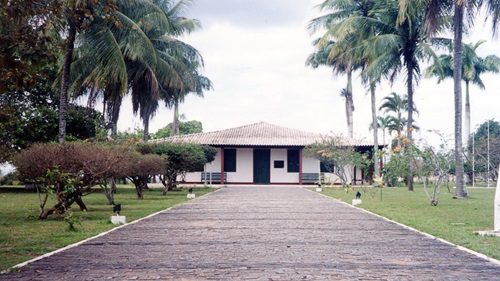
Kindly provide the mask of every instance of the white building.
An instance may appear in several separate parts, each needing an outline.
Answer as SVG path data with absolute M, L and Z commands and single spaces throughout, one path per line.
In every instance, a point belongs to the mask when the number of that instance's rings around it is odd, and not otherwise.
M 323 136 L 319 134 L 311 133 L 261 122 L 253 124 L 219 131 L 186 135 L 180 135 L 167 138 L 160 141 L 187 143 L 193 143 L 212 146 L 218 149 L 214 161 L 205 165 L 204 171 L 188 173 L 179 177 L 179 182 L 190 183 L 238 184 L 290 184 L 297 185 L 317 183 L 320 176 L 324 182 L 333 183 L 341 183 L 335 175 L 322 172 L 321 164 L 318 159 L 305 156 L 303 152 L 304 147 L 322 140 Z M 356 167 L 351 167 L 351 182 L 356 183 L 362 183 L 364 171 Z M 347 140 L 360 151 L 371 151 L 373 146 L 366 142 Z

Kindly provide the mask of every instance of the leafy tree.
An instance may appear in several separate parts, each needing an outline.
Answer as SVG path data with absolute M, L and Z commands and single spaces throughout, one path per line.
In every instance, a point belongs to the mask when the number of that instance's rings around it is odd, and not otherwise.
M 58 99 L 56 94 L 51 90 L 50 81 L 40 77 L 36 79 L 36 83 L 28 89 L 24 89 L 15 91 L 8 91 L 0 96 L 0 110 L 2 118 L 0 125 L 0 145 L 5 152 L 13 152 L 27 147 L 36 142 L 48 142 L 57 140 L 58 128 Z M 100 113 L 94 110 L 75 105 L 69 105 L 67 123 L 68 139 L 86 139 L 96 137 L 97 131 L 103 126 Z M 42 76 L 44 76 L 55 79 L 55 67 Z M 5 156 L 2 160 L 6 160 Z
M 0 78 L 0 93 L 18 91 L 16 90 L 28 89 L 34 86 L 42 79 L 49 79 L 45 70 L 44 72 L 45 65 L 57 60 L 60 38 L 55 31 L 55 27 L 62 14 L 62 1 L 40 0 L 2 0 L 0 3 Z M 37 24 L 32 24 L 35 20 Z
M 166 170 L 162 178 L 162 182 L 165 188 L 164 190 L 164 194 L 173 189 L 176 188 L 177 176 L 182 175 L 188 172 L 202 171 L 204 166 L 207 162 L 212 161 L 216 152 L 215 148 L 201 146 L 196 144 L 178 143 L 171 143 L 166 142 L 162 143 L 152 143 L 148 144 L 144 143 L 138 145 L 138 149 L 141 153 L 146 154 L 151 153 L 166 157 L 167 161 Z
M 122 172 L 122 174 L 127 174 L 127 177 L 135 186 L 136 191 L 138 199 L 142 200 L 144 198 L 143 191 L 149 187 L 147 185 L 152 175 L 164 174 L 166 166 L 167 168 L 166 160 L 163 156 L 148 154 L 144 155 L 140 154 L 130 154 L 129 163 L 126 167 L 127 171 Z
M 23 150 L 15 156 L 13 162 L 20 174 L 21 178 L 24 182 L 33 184 L 38 191 L 40 206 L 40 219 L 45 219 L 52 214 L 66 214 L 73 203 L 77 203 L 82 210 L 88 209 L 81 198 L 85 195 L 91 193 L 94 186 L 100 186 L 109 203 L 113 205 L 113 188 L 108 186 L 108 182 L 113 184 L 116 178 L 128 177 L 134 181 L 139 199 L 142 199 L 142 191 L 145 185 L 143 181 L 135 180 L 139 177 L 147 178 L 151 175 L 162 173 L 166 166 L 165 158 L 155 155 L 143 155 L 134 150 L 129 146 L 110 145 L 109 143 L 89 143 L 67 142 L 62 144 L 56 143 L 39 143 Z M 45 207 L 51 194 L 54 198 L 55 204 L 49 208 Z
M 203 131 L 203 127 L 201 122 L 196 120 L 192 120 L 190 121 L 180 122 L 179 125 L 179 134 L 182 135 L 198 133 L 202 133 Z M 154 139 L 159 139 L 168 137 L 172 135 L 171 130 L 172 132 L 172 129 L 173 123 L 169 123 L 168 125 L 158 130 L 153 136 Z
M 497 170 L 500 165 L 500 122 L 493 120 L 489 120 L 489 139 L 488 136 L 488 121 L 481 124 L 473 135 L 470 140 L 468 149 L 474 152 L 471 156 L 467 158 L 467 162 L 465 164 L 465 170 L 468 176 L 472 179 L 473 168 L 472 167 L 472 157 L 474 157 L 474 173 L 478 176 L 486 180 L 488 177 L 494 181 L 498 178 Z M 490 174 L 487 173 L 489 169 Z M 489 147 L 489 154 L 488 151 L 488 145 Z M 472 137 L 475 139 L 472 141 Z
M 319 159 L 327 169 L 330 172 L 336 175 L 340 180 L 344 188 L 349 188 L 352 184 L 352 179 L 354 179 L 354 166 L 364 170 L 370 166 L 370 160 L 367 160 L 366 156 L 356 151 L 355 147 L 346 145 L 344 140 L 340 137 L 330 136 L 325 138 L 320 142 L 316 143 L 305 148 L 305 154 L 312 157 Z

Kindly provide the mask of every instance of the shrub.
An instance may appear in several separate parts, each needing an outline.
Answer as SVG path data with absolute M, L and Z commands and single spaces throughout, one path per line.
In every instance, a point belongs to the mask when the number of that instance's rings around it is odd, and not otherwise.
M 162 178 L 162 182 L 165 188 L 164 193 L 175 188 L 176 184 L 177 176 L 188 172 L 201 171 L 206 163 L 212 161 L 216 153 L 215 149 L 207 146 L 203 146 L 195 144 L 179 143 L 171 143 L 165 142 L 163 143 L 157 143 L 139 144 L 137 149 L 143 153 L 152 153 L 166 157 L 167 162 L 165 171 Z
M 166 160 L 163 156 L 149 154 L 143 155 L 139 153 L 135 153 L 133 154 L 129 154 L 129 159 L 127 160 L 129 164 L 124 172 L 127 176 L 127 177 L 135 186 L 136 191 L 138 199 L 143 199 L 143 193 L 144 189 L 147 189 L 147 184 L 151 176 L 156 175 L 163 174 L 165 170 L 166 166 Z
M 85 143 L 75 143 L 58 144 L 54 143 L 36 144 L 28 149 L 22 151 L 15 157 L 13 162 L 20 174 L 22 181 L 34 183 L 40 197 L 44 192 L 45 198 L 39 197 L 40 205 L 40 219 L 44 219 L 49 215 L 55 213 L 64 213 L 71 207 L 72 203 L 77 203 L 82 211 L 87 209 L 82 200 L 83 195 L 90 192 L 93 186 L 100 186 L 107 199 L 109 204 L 114 204 L 113 199 L 116 178 L 127 177 L 132 179 L 138 191 L 138 197 L 142 199 L 142 190 L 150 175 L 160 174 L 165 170 L 166 164 L 162 157 L 155 155 L 142 155 L 130 147 L 105 144 Z M 44 209 L 49 194 L 55 194 L 56 203 L 51 209 Z M 140 183 L 137 182 L 140 177 Z

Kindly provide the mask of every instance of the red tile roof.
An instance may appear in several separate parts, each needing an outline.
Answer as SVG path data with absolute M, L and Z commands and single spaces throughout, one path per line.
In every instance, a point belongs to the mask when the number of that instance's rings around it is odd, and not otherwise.
M 307 132 L 262 122 L 239 127 L 211 132 L 186 135 L 180 135 L 157 140 L 157 142 L 164 142 L 162 141 L 173 142 L 192 143 L 219 146 L 217 145 L 238 146 L 306 146 L 322 140 L 326 136 L 320 134 Z M 344 138 L 347 144 L 357 146 L 372 146 L 373 144 L 363 140 L 357 140 Z

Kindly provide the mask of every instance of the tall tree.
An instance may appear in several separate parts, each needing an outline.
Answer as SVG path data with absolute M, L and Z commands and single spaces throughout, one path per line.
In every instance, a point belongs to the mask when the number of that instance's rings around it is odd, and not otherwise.
M 452 28 L 454 36 L 453 43 L 453 63 L 454 95 L 455 117 L 455 169 L 456 183 L 455 196 L 459 198 L 463 198 L 467 196 L 465 189 L 464 174 L 464 166 L 462 136 L 462 93 L 461 82 L 463 73 L 462 62 L 462 37 L 464 29 L 464 23 L 473 24 L 478 10 L 485 6 L 487 17 L 491 19 L 493 35 L 496 33 L 500 19 L 500 2 L 496 0 L 473 0 L 469 1 L 459 0 L 426 0 L 422 2 L 425 6 L 425 19 L 424 24 L 427 34 L 434 34 L 444 27 L 450 26 L 442 18 L 447 15 L 453 14 Z M 401 8 L 400 13 L 400 18 L 405 18 L 407 11 L 406 7 L 411 0 L 399 0 Z M 467 17 L 467 22 L 463 22 L 465 14 Z
M 328 51 L 328 56 L 326 61 L 327 65 L 333 65 L 335 70 L 347 73 L 348 79 L 348 87 L 342 92 L 346 99 L 346 108 L 348 127 L 352 121 L 349 115 L 353 111 L 351 78 L 352 72 L 356 69 L 366 69 L 368 63 L 376 57 L 370 56 L 366 53 L 363 45 L 361 42 L 374 35 L 374 29 L 369 28 L 359 29 L 355 27 L 359 18 L 370 18 L 375 2 L 370 0 L 360 1 L 325 0 L 319 7 L 328 13 L 312 20 L 309 27 L 313 32 L 320 28 L 327 29 L 316 45 L 319 47 L 316 54 L 313 54 L 310 58 L 321 57 L 322 53 Z M 362 76 L 364 82 L 368 85 L 371 97 L 372 105 L 372 119 L 374 146 L 373 156 L 374 168 L 374 174 L 379 176 L 378 153 L 378 134 L 377 127 L 375 86 L 380 80 L 381 75 L 372 75 L 375 73 L 366 73 L 364 70 Z M 350 128 L 349 133 L 352 137 L 352 131 Z M 325 62 L 319 59 L 319 62 Z
M 468 140 L 470 136 L 471 121 L 470 94 L 470 84 L 473 84 L 484 90 L 485 86 L 481 78 L 482 74 L 487 72 L 498 73 L 500 70 L 500 58 L 494 55 L 489 55 L 483 58 L 478 55 L 476 51 L 485 41 L 482 40 L 475 43 L 463 44 L 462 63 L 462 79 L 465 84 L 465 118 L 464 131 L 466 139 Z M 437 61 L 426 69 L 426 76 L 434 76 L 438 77 L 438 83 L 439 83 L 446 78 L 453 78 L 453 58 L 451 54 L 444 54 L 439 56 Z M 450 47 L 449 49 L 450 53 L 452 50 Z M 467 141 L 467 147 L 470 145 Z
M 368 57 L 374 58 L 369 64 L 366 72 L 372 77 L 385 76 L 392 82 L 400 72 L 404 72 L 406 81 L 408 105 L 407 128 L 407 136 L 411 143 L 412 139 L 414 104 L 414 87 L 420 77 L 420 71 L 419 62 L 429 57 L 435 56 L 429 44 L 428 39 L 422 27 L 424 14 L 420 1 L 408 1 L 407 13 L 405 19 L 398 19 L 400 8 L 398 1 L 388 0 L 383 1 L 376 1 L 376 5 L 372 10 L 370 17 L 360 17 L 353 19 L 356 23 L 347 23 L 345 28 L 353 31 L 358 30 L 368 29 L 375 35 L 363 41 Z M 413 190 L 413 178 L 412 167 L 411 164 L 407 178 L 408 190 Z
M 84 31 L 94 26 L 98 25 L 102 28 L 108 25 L 118 25 L 124 22 L 118 20 L 122 14 L 115 8 L 120 4 L 109 1 L 84 0 L 82 1 L 65 1 L 62 8 L 63 14 L 63 28 L 62 33 L 66 35 L 64 42 L 61 70 L 59 100 L 59 126 L 58 139 L 60 143 L 64 142 L 66 134 L 66 120 L 67 116 L 68 94 L 72 82 L 71 77 L 71 70 L 74 57 L 75 43 L 79 34 Z M 102 44 L 101 40 L 97 39 L 94 43 L 98 44 Z M 119 2 L 125 2 L 126 0 L 116 1 Z
M 173 136 L 179 134 L 180 123 L 179 118 L 179 104 L 184 102 L 185 97 L 190 93 L 194 93 L 196 95 L 200 97 L 204 97 L 204 91 L 212 89 L 212 82 L 206 77 L 198 73 L 198 67 L 196 62 L 192 62 L 191 66 L 192 76 L 194 84 L 186 85 L 186 87 L 179 89 L 171 89 L 166 91 L 171 95 L 164 97 L 166 105 L 174 109 L 174 113 L 172 125 L 171 135 Z
M 139 111 L 144 127 L 144 141 L 147 141 L 149 137 L 149 121 L 156 111 L 158 107 L 158 102 L 161 97 L 168 99 L 171 98 L 176 90 L 191 88 L 196 88 L 196 74 L 191 71 L 194 65 L 199 65 L 203 63 L 202 57 L 195 48 L 177 39 L 181 35 L 192 32 L 200 26 L 197 20 L 185 18 L 182 14 L 191 2 L 182 0 L 180 1 L 156 1 L 165 14 L 169 21 L 169 29 L 165 30 L 150 28 L 144 25 L 145 32 L 152 41 L 160 63 L 151 69 L 146 69 L 145 75 L 139 76 L 138 81 L 132 80 L 137 86 L 132 88 L 133 103 L 135 112 Z M 157 84 L 152 84 L 148 81 L 157 81 Z M 165 89 L 173 89 L 173 91 L 168 91 Z
M 330 66 L 333 70 L 334 74 L 347 74 L 347 87 L 342 89 L 340 94 L 345 100 L 345 108 L 348 136 L 352 138 L 354 134 L 353 121 L 353 113 L 355 109 L 353 101 L 352 78 L 353 67 L 352 63 L 344 63 L 340 57 L 334 58 L 329 58 L 330 54 L 335 43 L 333 40 L 326 43 L 322 43 L 320 38 L 313 43 L 317 50 L 309 56 L 306 61 L 306 65 L 316 68 L 321 65 Z
M 357 16 L 364 17 L 368 16 L 373 6 L 374 2 L 370 0 L 354 1 L 332 0 L 325 0 L 316 7 L 325 14 L 311 20 L 308 27 L 311 32 L 322 31 L 321 37 L 313 42 L 317 50 L 307 58 L 306 64 L 316 68 L 321 65 L 331 66 L 335 74 L 347 74 L 347 85 L 341 92 L 341 96 L 345 97 L 346 118 L 348 129 L 348 136 L 353 138 L 353 113 L 354 109 L 352 85 L 352 73 L 356 70 L 361 69 L 365 63 L 361 49 L 355 47 L 359 42 L 360 38 L 366 35 L 355 32 L 351 32 L 342 35 L 341 41 L 339 37 L 339 27 L 345 22 Z
M 394 114 L 391 116 L 389 115 L 388 125 L 387 127 L 393 128 L 397 133 L 398 145 L 401 145 L 400 141 L 400 137 L 403 135 L 404 127 L 407 126 L 407 119 L 403 118 L 403 114 L 408 111 L 408 100 L 406 97 L 402 97 L 393 91 L 389 96 L 387 96 L 383 99 L 382 104 L 379 108 L 379 110 L 383 110 L 385 114 Z M 418 112 L 414 103 L 413 111 Z

